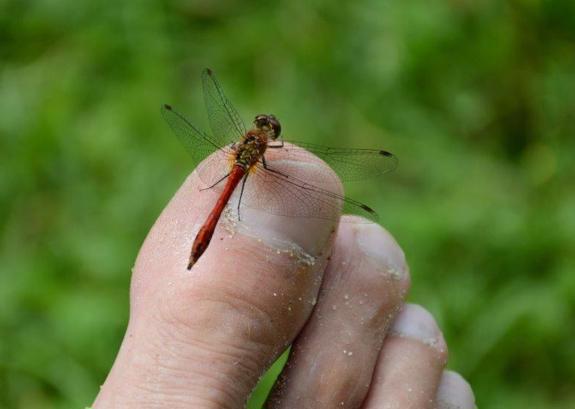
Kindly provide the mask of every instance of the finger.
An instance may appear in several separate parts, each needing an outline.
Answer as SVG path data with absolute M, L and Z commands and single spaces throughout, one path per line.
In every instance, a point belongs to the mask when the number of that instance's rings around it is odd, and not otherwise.
M 367 398 L 362 409 L 403 408 L 434 408 L 436 393 L 447 358 L 447 348 L 441 332 L 431 314 L 421 307 L 413 304 L 406 304 L 394 322 L 389 335 L 384 344 L 379 356 L 374 378 Z
M 242 213 L 242 223 L 235 220 L 221 220 L 209 247 L 190 271 L 186 269 L 191 245 L 195 235 L 217 199 L 215 189 L 198 191 L 203 186 L 195 172 L 190 176 L 165 209 L 150 232 L 139 254 L 132 276 L 130 323 L 116 362 L 96 401 L 96 407 L 139 407 L 144 403 L 157 402 L 162 407 L 243 407 L 248 395 L 265 369 L 293 339 L 305 322 L 314 305 L 338 215 L 334 213 L 331 220 L 280 217 L 254 211 Z M 338 191 L 342 188 L 334 175 L 332 185 L 326 184 L 325 174 L 333 175 L 323 162 L 310 155 L 298 166 L 290 166 L 295 176 L 312 183 L 322 175 L 323 188 Z M 300 205 L 287 195 L 279 198 L 288 207 Z
M 265 406 L 273 409 L 284 408 L 357 408 L 364 399 L 369 387 L 373 370 L 389 324 L 400 306 L 409 286 L 409 276 L 403 253 L 391 235 L 379 226 L 356 218 L 344 217 L 340 224 L 331 259 L 324 277 L 317 306 L 305 327 L 293 346 L 289 360 Z
M 475 409 L 476 407 L 474 394 L 468 382 L 458 373 L 451 371 L 444 371 L 441 379 L 437 393 L 436 404 L 436 409 Z

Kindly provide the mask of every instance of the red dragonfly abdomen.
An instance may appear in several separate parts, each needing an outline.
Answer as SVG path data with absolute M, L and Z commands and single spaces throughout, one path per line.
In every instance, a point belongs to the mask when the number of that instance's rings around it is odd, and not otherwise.
M 218 222 L 224 209 L 235 189 L 246 173 L 246 169 L 242 165 L 235 164 L 232 169 L 229 175 L 225 186 L 213 209 L 207 217 L 206 221 L 200 229 L 195 239 L 193 244 L 189 262 L 187 269 L 190 270 L 195 263 L 204 252 L 208 246 L 210 242 Z

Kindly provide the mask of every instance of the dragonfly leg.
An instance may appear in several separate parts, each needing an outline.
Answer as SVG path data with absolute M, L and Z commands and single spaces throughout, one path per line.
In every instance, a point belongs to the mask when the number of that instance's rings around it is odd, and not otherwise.
M 214 187 L 223 181 L 228 177 L 229 177 L 230 173 L 229 171 L 228 173 L 221 178 L 213 184 L 211 186 L 204 188 L 200 188 L 199 190 L 201 191 L 208 190 Z
M 244 191 L 245 186 L 247 179 L 248 175 L 247 172 L 243 179 L 241 188 L 240 192 L 240 196 L 238 202 L 237 209 L 238 217 L 238 221 L 242 220 L 241 219 L 240 214 L 240 210 L 241 202 Z

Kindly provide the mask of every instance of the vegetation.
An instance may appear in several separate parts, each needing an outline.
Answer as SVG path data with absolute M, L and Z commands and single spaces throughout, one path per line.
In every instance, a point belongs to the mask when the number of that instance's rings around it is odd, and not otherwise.
M 285 137 L 336 146 L 383 147 L 401 158 L 398 170 L 384 179 L 348 187 L 353 196 L 373 205 L 406 251 L 414 282 L 409 301 L 424 304 L 436 315 L 450 346 L 450 367 L 462 373 L 473 385 L 480 408 L 566 408 L 574 406 L 575 352 L 573 324 L 575 316 L 575 137 L 575 2 L 549 0 L 411 2 L 298 0 L 271 2 L 142 0 L 128 2 L 3 0 L 0 4 L 0 235 L 0 408 L 64 408 L 89 406 L 111 366 L 127 322 L 130 268 L 147 231 L 193 165 L 159 114 L 160 103 L 170 102 L 207 129 L 199 80 L 201 68 L 211 66 L 245 119 L 259 112 L 274 112 L 282 121 Z M 268 377 L 254 399 L 260 400 L 272 380 Z

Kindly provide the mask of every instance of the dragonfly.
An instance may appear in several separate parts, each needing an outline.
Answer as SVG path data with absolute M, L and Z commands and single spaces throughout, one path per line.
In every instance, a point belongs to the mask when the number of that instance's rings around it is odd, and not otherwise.
M 335 218 L 344 210 L 361 215 L 370 220 L 377 220 L 378 216 L 372 208 L 325 186 L 333 186 L 333 173 L 328 168 L 320 167 L 314 178 L 314 183 L 296 176 L 285 164 L 296 163 L 309 157 L 311 152 L 328 165 L 342 182 L 363 180 L 378 177 L 395 169 L 398 163 L 397 157 L 384 149 L 365 149 L 335 148 L 301 142 L 289 143 L 283 139 L 281 123 L 274 114 L 259 114 L 255 116 L 252 127 L 247 129 L 239 114 L 225 94 L 213 71 L 205 68 L 202 73 L 203 95 L 211 131 L 211 135 L 199 129 L 169 104 L 162 105 L 161 113 L 179 140 L 194 159 L 203 162 L 195 169 L 207 189 L 217 189 L 219 197 L 194 239 L 187 266 L 189 271 L 208 248 L 222 214 L 235 191 L 239 189 L 239 199 L 237 203 L 237 216 L 240 220 L 240 206 L 260 210 L 280 216 L 318 218 Z M 295 202 L 286 206 L 286 197 Z

